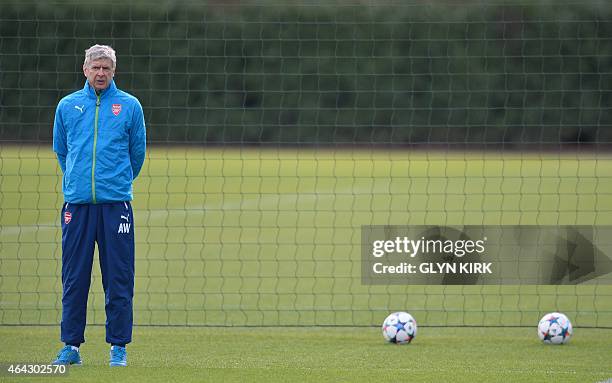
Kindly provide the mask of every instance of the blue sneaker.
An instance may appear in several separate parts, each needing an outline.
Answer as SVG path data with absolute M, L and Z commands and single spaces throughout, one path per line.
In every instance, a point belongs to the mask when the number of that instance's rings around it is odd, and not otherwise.
M 78 348 L 71 346 L 67 345 L 61 349 L 58 353 L 56 360 L 51 363 L 54 365 L 77 365 L 77 366 L 82 364 L 82 362 Z
M 127 365 L 127 354 L 126 349 L 125 347 L 115 346 L 111 346 L 110 355 L 110 364 L 108 364 L 112 367 L 120 366 L 121 367 L 126 367 Z

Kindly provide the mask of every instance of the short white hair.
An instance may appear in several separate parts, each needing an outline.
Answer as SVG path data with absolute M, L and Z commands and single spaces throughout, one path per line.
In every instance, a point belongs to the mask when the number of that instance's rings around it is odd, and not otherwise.
M 110 59 L 112 63 L 112 68 L 115 69 L 116 65 L 116 56 L 115 51 L 112 47 L 105 45 L 100 45 L 96 44 L 85 50 L 85 55 L 84 66 L 87 66 L 90 62 L 101 59 Z

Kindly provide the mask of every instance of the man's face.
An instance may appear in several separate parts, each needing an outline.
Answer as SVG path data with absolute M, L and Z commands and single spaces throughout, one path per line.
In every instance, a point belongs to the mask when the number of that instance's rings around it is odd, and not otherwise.
M 84 75 L 85 75 L 89 83 L 96 91 L 100 91 L 106 89 L 109 85 L 114 75 L 114 71 L 111 60 L 106 58 L 94 60 L 83 66 Z

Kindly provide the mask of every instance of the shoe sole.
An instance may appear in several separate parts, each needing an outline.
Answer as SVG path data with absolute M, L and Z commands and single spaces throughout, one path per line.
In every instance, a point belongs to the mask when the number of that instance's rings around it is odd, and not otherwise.
M 79 363 L 58 363 L 54 362 L 50 364 L 52 365 L 57 365 L 74 366 L 80 366 L 82 365 L 82 361 L 77 362 Z

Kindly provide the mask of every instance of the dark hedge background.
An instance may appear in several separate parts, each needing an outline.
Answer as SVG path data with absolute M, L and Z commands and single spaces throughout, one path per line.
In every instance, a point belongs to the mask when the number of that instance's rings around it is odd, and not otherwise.
M 383 6 L 352 4 L 309 6 L 233 3 L 224 6 L 201 3 L 170 2 L 152 5 L 144 3 L 30 3 L 0 2 L 0 141 L 51 141 L 54 107 L 62 96 L 84 85 L 81 69 L 84 49 L 95 43 L 111 44 L 118 52 L 117 85 L 140 98 L 145 110 L 150 141 L 164 143 L 338 144 L 349 143 L 405 144 L 410 143 L 479 144 L 513 146 L 548 143 L 604 143 L 612 141 L 612 6 L 586 2 L 559 5 L 554 2 L 492 5 L 485 2 L 453 2 L 449 5 L 409 3 Z

